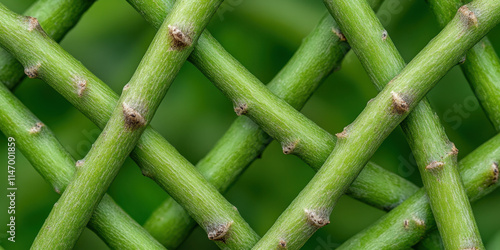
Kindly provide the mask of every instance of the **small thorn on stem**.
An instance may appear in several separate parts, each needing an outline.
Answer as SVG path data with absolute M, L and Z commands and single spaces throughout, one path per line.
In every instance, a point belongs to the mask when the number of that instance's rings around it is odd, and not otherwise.
M 491 167 L 492 171 L 492 175 L 491 182 L 489 186 L 493 185 L 497 183 L 499 179 L 499 166 L 497 162 L 493 162 L 492 166 Z
M 382 40 L 385 41 L 386 41 L 388 36 L 388 32 L 385 30 L 383 30 L 382 33 Z
M 415 217 L 414 216 L 411 220 L 407 219 L 405 219 L 403 225 L 406 230 L 410 229 L 410 223 L 412 223 L 417 227 L 425 227 L 425 221 L 419 218 Z
M 122 103 L 122 108 L 124 116 L 125 122 L 125 126 L 130 129 L 136 129 L 138 128 L 146 125 L 146 121 L 142 115 L 137 111 L 125 103 Z
M 432 162 L 428 164 L 425 168 L 426 170 L 430 171 L 440 169 L 445 165 L 445 163 L 437 161 L 432 161 Z
M 457 149 L 454 143 L 451 143 L 452 145 L 451 151 L 448 153 L 451 155 L 458 155 L 459 150 Z
M 75 166 L 78 168 L 84 165 L 84 161 L 85 163 L 84 159 L 83 159 L 76 161 Z
M 404 100 L 400 94 L 395 92 L 391 92 L 392 98 L 393 106 L 395 110 L 398 114 L 402 114 L 408 111 L 409 110 L 409 106 L 407 102 Z
M 468 27 L 472 26 L 477 27 L 478 25 L 478 20 L 474 12 L 469 9 L 467 5 L 464 5 L 458 9 L 458 13 L 460 14 L 461 19 L 464 24 L 464 26 Z
M 74 77 L 73 81 L 76 83 L 77 91 L 79 97 L 82 97 L 84 93 L 87 88 L 87 82 L 84 78 L 78 77 Z
M 123 91 L 125 91 L 129 89 L 130 87 L 131 86 L 127 83 L 123 88 Z
M 180 50 L 192 44 L 192 41 L 190 37 L 186 34 L 178 27 L 174 25 L 168 25 L 169 33 L 170 37 L 173 39 L 172 48 L 172 49 L 176 50 Z
M 299 141 L 297 139 L 296 141 L 282 145 L 282 149 L 284 154 L 287 155 L 293 153 Z
M 25 17 L 28 24 L 28 31 L 30 31 L 30 32 L 34 30 L 41 30 L 41 27 L 39 21 L 34 17 L 28 16 L 26 17 Z
M 37 64 L 27 67 L 24 70 L 24 72 L 28 77 L 33 79 L 38 77 L 39 71 L 39 69 L 41 65 L 42 64 L 38 63 Z
M 348 137 L 347 127 L 344 127 L 343 131 L 340 133 L 336 133 L 335 136 L 339 139 L 343 139 Z
M 305 209 L 309 223 L 318 228 L 325 226 L 330 223 L 328 214 L 324 211 L 313 210 Z
M 38 134 L 42 129 L 45 125 L 41 122 L 37 122 L 35 125 L 35 126 L 32 127 L 29 132 L 31 134 Z
M 233 221 L 231 221 L 225 224 L 219 224 L 211 226 L 210 225 L 207 231 L 208 231 L 208 238 L 211 240 L 216 241 L 220 241 L 224 243 L 227 238 L 227 235 L 230 228 L 233 223 Z
M 280 248 L 285 249 L 287 248 L 287 244 L 285 240 L 284 239 L 280 239 L 278 246 Z
M 244 103 L 242 104 L 236 105 L 234 108 L 235 113 L 239 116 L 246 114 L 248 111 L 248 107 L 246 103 Z
M 338 29 L 334 27 L 333 26 L 332 31 L 337 37 L 338 37 L 340 41 L 346 41 L 346 38 L 344 34 Z

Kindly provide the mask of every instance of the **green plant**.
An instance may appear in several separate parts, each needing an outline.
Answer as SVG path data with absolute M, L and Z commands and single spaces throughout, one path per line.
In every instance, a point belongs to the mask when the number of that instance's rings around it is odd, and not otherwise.
M 197 2 L 161 0 L 127 1 L 159 31 L 132 79 L 124 88 L 120 97 L 57 43 L 94 1 L 40 0 L 25 13 L 39 18 L 20 17 L 1 5 L 0 45 L 7 50 L 0 52 L 0 79 L 6 87 L 1 86 L 0 127 L 5 135 L 15 137 L 24 155 L 58 193 L 65 190 L 35 240 L 33 248 L 68 248 L 73 247 L 86 224 L 113 248 L 161 248 L 158 242 L 170 249 L 179 246 L 198 223 L 221 248 L 299 248 L 319 228 L 329 223 L 329 216 L 339 197 L 345 193 L 379 209 L 393 210 L 373 225 L 344 243 L 342 247 L 412 247 L 434 226 L 434 216 L 446 247 L 484 248 L 467 199 L 476 200 L 498 187 L 498 135 L 459 162 L 460 178 L 456 160 L 457 149 L 449 141 L 440 122 L 427 101 L 418 102 L 469 51 L 462 68 L 488 116 L 497 129 L 499 62 L 488 39 L 480 40 L 500 20 L 500 4 L 491 0 L 477 0 L 462 7 L 460 1 L 429 1 L 442 26 L 451 21 L 438 36 L 405 67 L 404 60 L 371 9 L 379 9 L 381 1 L 324 1 L 338 24 L 326 13 L 291 59 L 266 87 L 204 29 L 222 1 Z M 187 58 L 231 101 L 238 118 L 196 168 L 157 132 L 148 126 L 167 90 Z M 260 240 L 236 209 L 221 195 L 254 160 L 261 155 L 273 138 L 280 143 L 283 153 L 296 155 L 318 172 L 312 180 L 271 228 Z M 298 111 L 331 72 L 339 67 L 351 46 L 381 94 L 371 101 L 357 119 L 335 137 Z M 45 81 L 103 130 L 86 157 L 76 162 L 77 170 L 74 178 L 73 160 L 46 126 L 9 92 L 23 79 L 22 70 L 30 77 Z M 142 229 L 105 194 L 129 153 L 140 167 L 143 174 L 152 179 L 171 196 L 150 217 Z M 426 188 L 419 191 L 411 182 L 368 161 L 385 138 L 401 122 L 418 165 Z M 419 246 L 429 246 L 441 240 L 435 234 Z M 445 208 L 450 203 L 455 210 Z

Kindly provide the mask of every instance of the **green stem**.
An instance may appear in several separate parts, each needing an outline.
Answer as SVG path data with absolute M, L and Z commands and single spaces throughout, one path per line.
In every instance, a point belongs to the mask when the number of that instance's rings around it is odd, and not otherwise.
M 367 106 L 354 122 L 345 128 L 344 132 L 338 134 L 340 139 L 332 153 L 323 166 L 255 247 L 256 249 L 276 247 L 282 240 L 291 248 L 297 248 L 303 245 L 310 236 L 319 228 L 327 224 L 329 216 L 336 202 L 356 177 L 381 143 L 409 113 L 446 72 L 460 61 L 463 54 L 483 37 L 492 28 L 500 21 L 500 2 L 492 0 L 477 0 L 461 8 L 461 10 L 449 24 L 409 63 L 407 67 L 386 86 Z M 384 39 L 383 30 L 378 30 L 381 34 L 380 39 Z
M 496 54 L 488 38 L 486 37 L 467 52 L 465 61 L 461 66 L 462 70 L 467 78 L 479 101 L 496 130 L 500 132 L 500 60 Z M 460 0 L 430 0 L 429 3 L 434 13 L 438 20 L 439 26 L 444 27 L 453 17 L 453 13 L 461 6 L 464 1 Z
M 29 7 L 24 13 L 25 16 L 31 16 L 36 17 L 47 34 L 53 39 L 59 42 L 70 29 L 78 22 L 80 18 L 85 12 L 94 2 L 96 0 L 39 0 Z M 9 89 L 15 88 L 25 76 L 23 72 L 24 68 L 11 54 L 0 48 L 0 78 Z
M 90 119 L 102 129 L 111 116 L 112 109 L 117 105 L 118 96 L 105 84 L 59 46 L 51 40 L 37 32 L 28 32 L 19 28 L 6 27 L 2 25 L 0 32 L 0 44 L 9 50 L 17 59 L 21 61 L 31 76 L 41 78 L 62 95 Z M 224 200 L 214 187 L 207 182 L 200 173 L 159 134 L 148 126 L 139 140 L 131 156 L 141 168 L 144 175 L 153 179 L 187 210 L 191 216 L 209 232 L 213 231 L 212 225 L 217 222 L 206 221 L 206 214 L 223 217 L 222 219 L 232 218 L 236 224 L 246 225 L 239 215 L 228 202 Z M 31 73 L 32 65 L 37 65 L 38 62 L 44 62 L 44 67 L 40 68 L 37 75 Z M 257 235 L 248 229 L 244 238 L 249 238 L 252 243 L 257 240 Z M 21 17 L 15 16 L 11 22 L 21 20 Z M 7 21 L 0 24 L 13 24 Z M 28 18 L 24 18 L 28 21 L 35 20 Z M 29 21 L 24 24 L 29 27 Z
M 295 108 L 300 109 L 322 80 L 333 69 L 339 66 L 347 48 L 345 42 L 339 41 L 339 37 L 332 32 L 332 28 L 338 29 L 332 18 L 326 15 L 314 30 L 306 39 L 290 61 L 276 77 L 269 83 L 268 88 L 279 97 L 288 102 Z M 223 137 L 204 159 L 198 163 L 198 168 L 203 175 L 223 193 L 237 177 L 263 150 L 270 141 L 268 135 L 247 117 L 239 117 Z M 348 192 L 352 196 L 362 200 L 377 207 L 388 210 L 394 207 L 416 190 L 414 185 L 399 177 L 386 171 L 370 162 L 366 169 L 357 179 Z M 188 235 L 194 224 L 183 209 L 177 205 L 171 199 L 167 199 L 152 215 L 145 224 L 146 228 L 167 247 L 175 247 Z M 135 1 L 131 0 L 130 3 L 154 25 L 158 25 L 168 10 L 168 0 L 163 1 L 164 11 L 162 16 L 155 3 L 146 1 Z M 226 69 L 230 65 L 240 65 L 227 53 L 223 53 L 216 65 L 225 65 L 219 70 L 227 75 L 219 78 L 225 78 L 237 73 Z M 201 41 L 193 53 L 199 50 L 212 51 L 225 51 L 220 45 L 210 46 Z M 196 65 L 208 64 L 202 60 L 196 60 L 191 56 L 191 61 Z M 211 36 L 201 36 L 200 41 L 206 38 L 212 40 L 211 44 L 218 44 Z M 242 77 L 247 82 L 254 83 L 252 79 Z M 316 171 L 320 165 L 312 165 Z M 322 161 L 329 155 L 324 154 Z M 328 140 L 326 137 L 319 140 Z M 380 2 L 374 4 L 379 6 Z
M 461 65 L 463 71 L 487 115 L 497 131 L 500 131 L 500 61 L 487 37 L 485 37 L 468 52 L 465 63 Z M 453 17 L 453 13 L 462 5 L 462 0 L 444 0 L 440 1 L 432 0 L 429 3 L 440 24 L 443 28 Z M 425 246 L 428 248 L 439 249 L 443 248 L 439 233 L 435 230 L 418 245 Z
M 411 247 L 419 241 L 430 231 L 435 228 L 435 223 L 425 188 L 422 189 L 400 205 L 373 224 L 344 243 L 338 249 L 403 249 Z M 459 162 L 459 167 L 461 176 L 468 196 L 471 202 L 479 199 L 496 189 L 500 184 L 498 181 L 498 164 L 500 161 L 500 133 L 476 149 Z M 466 249 L 466 246 L 460 249 Z
M 445 245 L 448 249 L 457 249 L 469 244 L 469 247 L 483 248 L 483 246 L 477 226 L 460 177 L 456 162 L 457 149 L 449 140 L 438 118 L 425 98 L 401 124 L 416 160 L 425 186 L 429 197 L 432 210 Z M 383 26 L 365 1 L 325 0 L 326 5 L 338 23 L 354 51 L 379 90 L 399 73 L 403 70 L 405 65 L 404 60 L 397 50 Z
M 0 128 L 6 136 L 14 138 L 16 146 L 42 176 L 46 180 L 52 185 L 55 191 L 59 194 L 63 192 L 75 173 L 75 161 L 59 142 L 50 130 L 34 115 L 2 84 L 0 84 Z M 96 209 L 88 225 L 96 233 L 112 248 L 121 248 L 131 249 L 136 248 L 159 249 L 163 249 L 163 246 L 129 216 L 114 202 L 110 196 L 105 195 Z

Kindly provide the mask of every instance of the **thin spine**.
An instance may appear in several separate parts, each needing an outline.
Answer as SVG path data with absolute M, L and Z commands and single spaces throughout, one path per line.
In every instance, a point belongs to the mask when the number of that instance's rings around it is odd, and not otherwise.
M 43 28 L 48 36 L 59 42 L 70 29 L 78 22 L 80 18 L 95 1 L 96 0 L 38 0 L 25 11 L 22 15 L 35 17 Z M 23 66 L 7 51 L 3 49 L 0 49 L 0 78 L 9 89 L 14 89 L 25 76 Z
M 445 246 L 451 249 L 474 248 L 483 248 L 483 244 L 458 171 L 456 159 L 456 148 L 448 139 L 443 127 L 426 99 L 423 99 L 401 124 L 416 160 L 440 232 L 444 239 Z M 403 70 L 405 65 L 404 60 L 397 50 L 386 31 L 375 14 L 364 1 L 325 0 L 325 4 L 340 26 L 362 64 L 376 86 L 380 90 Z M 396 91 L 391 92 L 395 112 L 402 115 L 408 111 L 407 96 Z M 348 15 L 354 13 L 357 15 Z
M 317 27 L 304 42 L 301 47 L 284 69 L 269 83 L 268 88 L 296 108 L 301 108 L 322 79 L 330 72 L 339 65 L 343 56 L 348 50 L 348 46 L 340 41 L 338 36 L 331 31 L 338 28 L 330 16 L 326 15 Z M 228 186 L 245 167 L 260 154 L 269 141 L 269 136 L 260 129 L 249 119 L 245 117 L 239 117 L 215 147 L 198 165 L 200 172 L 222 192 L 226 190 Z M 374 164 L 370 163 L 364 172 L 348 192 L 352 196 L 385 210 L 390 209 L 410 195 L 416 190 L 415 186 L 401 178 L 387 172 Z M 194 225 L 187 214 L 170 199 L 167 199 L 151 216 L 144 226 L 158 239 L 168 247 L 175 247 L 184 239 Z M 154 25 L 158 25 L 163 17 L 158 12 L 156 4 L 147 5 L 148 1 L 128 1 Z M 215 51 L 223 49 L 219 46 L 208 47 L 203 41 L 195 50 Z M 228 75 L 235 74 L 235 72 L 220 66 L 228 60 L 215 63 Z M 201 60 L 191 60 L 196 66 L 205 63 Z M 324 161 L 329 154 L 324 154 L 318 161 Z M 161 6 L 168 6 L 169 1 L 164 1 Z M 210 36 L 202 36 L 200 40 L 206 38 L 214 39 Z M 322 76 L 320 77 L 310 72 L 317 72 Z M 219 52 L 220 57 L 229 55 Z M 311 165 L 316 170 L 320 165 Z M 373 4 L 379 5 L 380 1 Z M 251 78 L 249 83 L 253 83 Z
M 0 84 L 0 128 L 7 137 L 12 137 L 17 148 L 21 150 L 23 154 L 46 181 L 50 183 L 55 191 L 59 194 L 63 192 L 75 173 L 75 161 L 59 142 L 47 126 L 40 126 L 40 120 L 33 114 L 2 84 Z M 165 248 L 143 228 L 129 216 L 114 202 L 110 196 L 105 195 L 97 207 L 88 225 L 96 233 L 105 241 L 108 246 L 115 248 L 124 248 L 131 249 L 144 247 L 150 249 L 163 249 Z M 31 132 L 34 130 L 38 131 L 35 133 Z
M 269 248 L 276 245 L 277 239 L 288 237 L 287 245 L 294 249 L 303 245 L 307 240 L 318 228 L 305 223 L 303 209 L 323 209 L 331 212 L 336 202 L 354 180 L 368 160 L 382 142 L 396 126 L 400 123 L 425 95 L 461 58 L 463 54 L 483 37 L 492 28 L 500 21 L 500 2 L 488 0 L 477 0 L 467 5 L 467 9 L 474 11 L 475 15 L 475 22 L 470 21 L 470 15 L 466 16 L 460 13 L 413 59 L 399 75 L 392 80 L 363 111 L 353 123 L 349 125 L 349 134 L 347 138 L 340 140 L 330 156 L 322 167 L 254 248 Z M 405 113 L 394 112 L 392 93 L 397 93 L 404 98 L 408 108 Z
M 189 1 L 180 1 L 175 4 L 173 13 L 166 19 L 164 27 L 154 41 L 143 62 L 131 82 L 129 91 L 125 92 L 113 114 L 105 129 L 87 156 L 84 164 L 80 168 L 74 181 L 70 184 L 49 216 L 34 243 L 33 248 L 43 248 L 47 246 L 56 245 L 69 247 L 73 245 L 90 216 L 91 212 L 117 172 L 122 162 L 134 147 L 136 142 L 147 125 L 169 85 L 192 49 L 192 44 L 181 38 L 173 28 L 181 30 L 182 34 L 195 41 L 217 8 L 221 1 L 209 1 L 198 3 L 199 8 L 192 8 Z M 240 239 L 240 232 L 245 230 L 253 232 L 248 226 L 236 213 L 232 212 L 230 216 L 237 216 L 238 223 L 231 227 L 231 237 L 227 240 L 228 244 L 247 244 L 256 239 L 256 235 L 252 235 L 250 239 L 246 238 Z M 144 70 L 152 60 L 155 66 L 164 66 L 160 72 L 151 73 Z M 212 223 L 220 218 L 209 218 L 202 223 Z M 136 82 L 148 82 L 147 87 L 143 88 Z M 37 73 L 42 76 L 51 72 Z M 229 205 L 219 194 L 217 198 L 221 199 Z M 102 165 L 106 165 L 110 169 L 106 170 Z M 43 31 L 39 34 L 44 36 Z M 170 60 L 165 60 L 166 56 Z
M 30 65 L 34 62 L 44 62 L 40 70 L 39 78 L 47 83 L 62 95 L 100 128 L 104 128 L 111 115 L 112 110 L 117 104 L 118 96 L 105 84 L 94 75 L 79 62 L 62 49 L 59 45 L 42 34 L 37 32 L 26 32 L 26 27 L 20 23 L 12 22 L 2 22 L 4 28 L 10 30 L 9 34 L 0 35 L 0 42 L 2 46 L 7 48 L 23 65 Z M 215 213 L 223 214 L 228 217 L 232 217 L 236 224 L 235 229 L 239 229 L 240 224 L 246 225 L 232 205 L 226 202 L 214 187 L 206 181 L 187 160 L 178 153 L 159 133 L 148 127 L 143 134 L 131 156 L 135 160 L 145 173 L 149 173 L 152 179 L 166 191 L 189 212 L 192 217 L 200 224 L 215 217 Z M 11 21 L 20 19 L 20 17 L 2 8 L 1 19 Z M 252 244 L 256 239 L 256 234 L 249 230 L 239 230 L 249 240 L 243 244 Z M 79 85 L 74 79 L 86 79 L 86 89 L 83 95 L 78 95 Z
M 426 192 L 425 188 L 422 188 L 396 208 L 365 229 L 342 244 L 338 249 L 404 249 L 409 248 L 417 243 L 430 232 L 436 228 L 436 225 Z M 481 145 L 459 162 L 460 175 L 463 181 L 467 196 L 471 202 L 479 199 L 488 194 L 500 186 L 498 179 L 498 163 L 500 160 L 500 134 L 498 134 Z M 435 243 L 425 242 L 431 244 L 431 249 L 441 249 L 438 239 Z M 424 222 L 424 226 L 420 226 L 413 222 L 416 219 Z M 407 227 L 405 227 L 405 221 L 409 222 Z

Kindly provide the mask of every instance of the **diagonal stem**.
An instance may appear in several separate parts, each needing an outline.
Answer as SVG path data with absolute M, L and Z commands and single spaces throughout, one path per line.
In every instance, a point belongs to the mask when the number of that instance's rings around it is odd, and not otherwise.
M 96 0 L 38 0 L 25 11 L 23 15 L 37 17 L 46 34 L 56 41 L 59 42 L 72 27 L 78 22 L 80 18 L 85 12 Z M 15 88 L 25 76 L 23 66 L 8 52 L 3 49 L 0 49 L 0 78 L 9 89 Z

